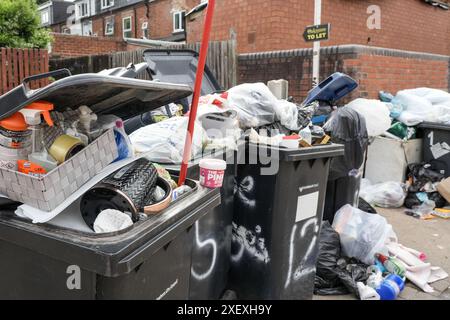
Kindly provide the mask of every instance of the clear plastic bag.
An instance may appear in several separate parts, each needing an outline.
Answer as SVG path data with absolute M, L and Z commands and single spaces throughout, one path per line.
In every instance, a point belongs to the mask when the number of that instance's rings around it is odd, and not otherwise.
M 378 207 L 387 208 L 399 208 L 403 206 L 407 195 L 406 185 L 401 183 L 395 182 L 389 182 L 373 185 L 365 178 L 361 184 L 360 195 L 361 199 L 362 198 L 370 204 Z
M 271 124 L 279 121 L 282 125 L 291 130 L 299 130 L 298 107 L 294 104 L 284 100 L 278 100 L 272 93 L 266 85 L 262 83 L 247 83 L 231 88 L 228 92 L 228 106 L 237 112 L 240 124 L 242 129 L 252 128 L 256 128 Z
M 388 254 L 386 244 L 392 241 L 396 242 L 397 238 L 393 230 L 392 226 L 388 224 L 387 220 L 379 215 L 370 214 L 362 211 L 347 204 L 337 212 L 333 225 L 333 228 L 340 234 L 341 245 L 344 255 L 348 257 L 355 258 L 369 265 L 375 264 L 375 254 L 379 253 Z
M 397 93 L 395 100 L 402 104 L 404 106 L 404 110 L 399 117 L 398 120 L 409 126 L 414 126 L 423 122 L 450 123 L 450 94 L 443 91 L 429 88 L 418 88 L 416 89 L 403 90 Z
M 130 139 L 135 151 L 139 154 L 145 154 L 148 159 L 154 162 L 180 164 L 182 161 L 187 130 L 188 123 L 189 119 L 185 117 L 176 117 L 144 127 L 131 134 Z M 192 140 L 192 144 L 191 157 L 194 158 L 202 152 L 204 144 L 208 141 L 207 135 L 198 120 L 195 125 L 195 129 L 194 136 Z
M 361 114 L 365 118 L 367 127 L 368 133 L 370 137 L 375 137 L 380 135 L 387 131 L 391 126 L 392 122 L 390 116 L 390 111 L 386 103 L 382 102 L 378 100 L 372 100 L 359 98 L 349 103 L 347 106 Z

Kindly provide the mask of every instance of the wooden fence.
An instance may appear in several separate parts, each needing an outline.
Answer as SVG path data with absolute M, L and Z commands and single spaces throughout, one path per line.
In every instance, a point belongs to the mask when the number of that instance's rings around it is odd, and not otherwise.
M 23 79 L 29 76 L 48 72 L 49 68 L 49 58 L 47 50 L 39 49 L 25 49 L 1 48 L 0 59 L 0 95 L 5 93 L 17 86 L 21 84 Z M 44 79 L 32 82 L 31 86 L 33 89 L 44 86 L 48 83 L 48 79 Z
M 105 69 L 120 67 L 125 67 L 130 63 L 137 64 L 143 62 L 143 53 L 146 49 L 140 49 L 133 51 L 121 52 L 105 55 L 89 56 L 74 58 L 59 58 L 50 60 L 50 66 L 51 70 L 66 68 L 70 70 L 73 74 L 77 74 L 91 72 L 98 72 Z M 229 89 L 237 84 L 237 54 L 235 41 L 231 41 L 214 42 L 210 42 L 207 64 L 223 89 Z M 199 52 L 200 48 L 200 44 L 185 44 L 172 47 L 176 49 L 187 49 Z M 148 79 L 148 74 L 141 74 L 139 78 L 144 79 Z

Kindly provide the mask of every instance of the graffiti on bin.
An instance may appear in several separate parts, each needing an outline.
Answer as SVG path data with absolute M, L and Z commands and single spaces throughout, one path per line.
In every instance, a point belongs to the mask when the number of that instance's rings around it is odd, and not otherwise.
M 232 262 L 237 263 L 241 260 L 245 252 L 256 260 L 265 264 L 268 264 L 270 260 L 268 252 L 266 245 L 265 239 L 261 237 L 262 232 L 262 228 L 259 226 L 256 227 L 254 232 L 248 230 L 244 227 L 233 223 L 233 235 L 232 240 L 234 245 L 235 245 L 239 248 L 235 254 L 232 253 L 231 258 Z
M 248 207 L 248 209 L 252 209 L 255 208 L 256 204 L 256 200 L 254 199 L 249 199 L 248 195 L 251 195 L 254 190 L 255 186 L 255 182 L 253 177 L 249 176 L 246 176 L 241 182 L 241 183 L 236 186 L 236 188 L 235 192 L 237 196 L 242 204 Z
M 195 233 L 196 245 L 197 249 L 201 249 L 209 246 L 211 247 L 213 252 L 210 266 L 205 273 L 198 273 L 194 270 L 194 266 L 192 267 L 191 272 L 192 275 L 196 280 L 201 281 L 207 279 L 212 273 L 215 267 L 216 262 L 217 258 L 217 244 L 215 240 L 213 239 L 207 239 L 202 241 L 200 238 L 200 225 L 198 220 L 195 224 Z
M 308 266 L 308 262 L 312 254 L 317 243 L 320 226 L 317 217 L 312 218 L 304 223 L 300 231 L 300 239 L 295 239 L 298 231 L 298 224 L 294 225 L 291 233 L 289 249 L 289 265 L 286 283 L 285 284 L 285 288 L 289 287 L 292 281 L 296 282 L 303 277 L 315 272 L 315 268 L 314 263 L 312 266 Z M 295 263 L 295 252 L 300 251 L 295 248 L 296 243 L 305 243 L 302 241 L 308 234 L 308 230 L 311 230 L 314 234 L 308 247 L 306 251 L 303 255 L 298 265 L 294 265 Z

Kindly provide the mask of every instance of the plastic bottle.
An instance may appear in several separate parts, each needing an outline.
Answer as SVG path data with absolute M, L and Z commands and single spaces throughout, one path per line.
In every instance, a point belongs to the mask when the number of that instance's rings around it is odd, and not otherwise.
M 376 257 L 383 265 L 389 273 L 403 277 L 405 276 L 406 270 L 405 265 L 399 260 L 395 258 L 389 257 L 387 257 L 381 254 L 377 254 Z
M 376 289 L 376 291 L 380 297 L 381 300 L 396 300 L 401 292 L 402 292 L 405 286 L 405 281 L 400 277 L 396 275 L 388 275 L 383 282 L 380 287 Z
M 24 162 L 24 164 L 28 169 L 37 168 L 28 172 L 33 175 L 33 171 L 36 171 L 36 175 L 42 175 L 42 168 L 48 173 L 57 167 L 58 163 L 49 155 L 44 145 L 43 132 L 43 127 L 41 123 L 41 115 L 43 116 L 46 123 L 50 126 L 54 125 L 49 112 L 54 108 L 53 104 L 45 102 L 36 102 L 19 111 L 24 117 L 32 136 L 32 152 L 29 154 L 28 159 L 31 163 Z
M 87 106 L 81 106 L 78 110 L 80 114 L 76 129 L 79 133 L 84 135 L 88 137 L 88 142 L 91 143 L 101 135 L 102 131 L 100 127 L 97 122 L 98 118 L 96 114 Z

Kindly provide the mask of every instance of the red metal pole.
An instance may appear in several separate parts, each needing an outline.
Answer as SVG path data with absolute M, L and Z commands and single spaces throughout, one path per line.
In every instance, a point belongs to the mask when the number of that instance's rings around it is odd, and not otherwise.
M 191 159 L 192 141 L 194 136 L 195 122 L 196 121 L 198 105 L 201 94 L 201 90 L 203 79 L 204 71 L 206 63 L 210 36 L 212 26 L 215 4 L 215 0 L 209 0 L 207 10 L 202 41 L 200 52 L 193 97 L 190 113 L 188 128 L 185 145 L 183 158 L 178 185 L 180 186 L 184 185 L 187 175 L 188 165 Z

